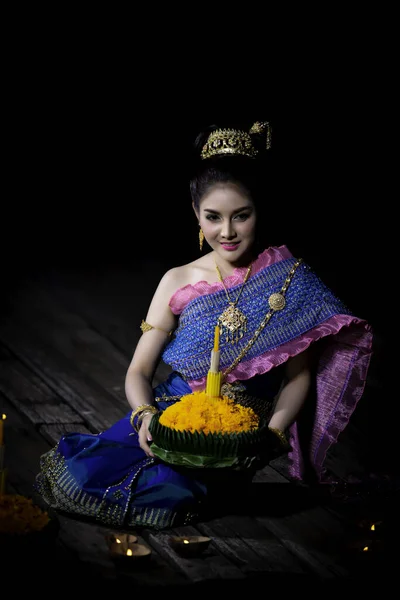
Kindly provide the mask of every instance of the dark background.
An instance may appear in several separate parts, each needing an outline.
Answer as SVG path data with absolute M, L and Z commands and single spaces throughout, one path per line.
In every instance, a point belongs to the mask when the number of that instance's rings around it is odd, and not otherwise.
M 27 21 L 8 49 L 4 75 L 5 119 L 5 147 L 1 251 L 4 258 L 3 281 L 10 281 L 51 268 L 96 269 L 103 266 L 126 265 L 128 269 L 146 258 L 155 258 L 169 267 L 198 257 L 198 228 L 189 200 L 187 178 L 188 157 L 192 142 L 200 127 L 228 119 L 269 120 L 273 128 L 271 194 L 266 200 L 265 237 L 270 245 L 283 244 L 310 263 L 355 312 L 383 329 L 387 323 L 381 292 L 389 287 L 395 265 L 392 255 L 396 226 L 392 192 L 394 104 L 385 71 L 368 54 L 328 52 L 319 56 L 317 47 L 309 62 L 292 53 L 288 59 L 279 46 L 257 64 L 255 54 L 250 61 L 243 52 L 228 59 L 219 54 L 207 53 L 201 39 L 174 39 L 168 33 L 158 38 L 153 53 L 129 27 L 85 28 L 76 20 L 70 29 L 64 21 L 48 28 L 45 22 L 27 35 Z
M 19 98 L 20 110 L 14 113 L 14 134 L 7 158 L 6 173 L 10 182 L 5 191 L 2 241 L 9 269 L 44 269 L 50 266 L 89 268 L 102 264 L 133 265 L 145 256 L 162 259 L 167 267 L 198 257 L 198 229 L 188 193 L 187 172 L 190 146 L 198 129 L 212 122 L 219 122 L 222 113 L 186 115 L 178 110 L 171 114 L 149 112 L 135 115 L 126 99 L 118 95 L 100 96 L 100 82 L 80 84 L 75 80 L 68 92 L 45 99 L 50 90 L 36 82 L 38 93 L 27 107 Z M 380 319 L 382 306 L 378 300 L 379 290 L 386 287 L 391 276 L 389 262 L 391 217 L 391 201 L 385 190 L 385 164 L 376 134 L 360 115 L 335 114 L 298 105 L 289 110 L 265 111 L 273 126 L 271 196 L 266 198 L 265 237 L 269 244 L 287 244 L 294 254 L 302 256 L 320 271 L 330 285 L 364 316 Z M 79 91 L 79 102 L 73 100 Z

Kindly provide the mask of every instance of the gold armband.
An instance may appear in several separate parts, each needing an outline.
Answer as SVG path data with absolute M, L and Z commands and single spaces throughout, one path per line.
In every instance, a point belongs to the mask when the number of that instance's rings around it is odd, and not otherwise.
M 169 332 L 161 328 L 153 326 L 147 322 L 143 320 L 142 321 L 140 327 L 141 331 L 144 333 L 151 330 L 152 329 L 156 329 L 161 331 L 165 333 L 169 336 L 172 335 L 173 330 L 169 331 Z
M 268 429 L 276 435 L 279 441 L 284 448 L 288 447 L 289 443 L 288 439 L 284 432 L 276 428 L 269 427 Z

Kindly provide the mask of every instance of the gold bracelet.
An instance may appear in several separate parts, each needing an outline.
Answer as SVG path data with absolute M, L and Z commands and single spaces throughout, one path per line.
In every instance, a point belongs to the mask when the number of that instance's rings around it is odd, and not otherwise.
M 130 423 L 134 430 L 137 432 L 139 431 L 138 422 L 135 424 L 134 419 L 139 415 L 137 421 L 139 421 L 139 418 L 142 416 L 144 412 L 146 412 L 154 414 L 158 412 L 158 410 L 155 406 L 148 404 L 143 404 L 145 405 L 141 405 L 134 410 L 131 414 L 130 419 Z
M 155 407 L 151 407 L 148 409 L 146 409 L 141 412 L 137 418 L 136 423 L 137 424 L 133 426 L 136 431 L 138 434 L 142 423 L 143 418 L 147 415 L 149 414 L 153 415 L 159 412 L 157 408 Z
M 153 406 L 149 404 L 144 404 L 139 406 L 134 410 L 132 412 L 130 418 L 130 423 L 134 428 L 134 421 L 135 417 L 143 411 Z
M 287 447 L 289 444 L 288 440 L 285 434 L 280 430 L 276 428 L 269 427 L 268 429 L 276 435 L 280 442 L 282 446 Z

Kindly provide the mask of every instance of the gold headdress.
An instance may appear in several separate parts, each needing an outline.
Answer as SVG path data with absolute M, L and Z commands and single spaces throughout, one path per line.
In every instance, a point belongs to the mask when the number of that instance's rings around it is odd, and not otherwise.
M 271 128 L 269 122 L 262 122 L 256 121 L 252 126 L 249 131 L 250 134 L 261 134 L 265 132 L 266 132 L 266 149 L 270 149 L 271 147 Z
M 258 134 L 266 132 L 266 147 L 268 150 L 271 146 L 271 129 L 268 122 L 255 122 L 248 132 L 242 130 L 230 129 L 219 129 L 212 132 L 209 136 L 201 152 L 201 158 L 206 159 L 212 156 L 225 154 L 242 155 L 247 156 L 251 158 L 255 158 L 259 151 L 254 147 L 251 134 Z

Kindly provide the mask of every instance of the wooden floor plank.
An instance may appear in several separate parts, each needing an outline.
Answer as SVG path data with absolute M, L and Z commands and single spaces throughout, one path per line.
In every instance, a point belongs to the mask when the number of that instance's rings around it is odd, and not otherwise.
M 75 364 L 77 371 L 81 373 L 83 378 L 89 372 L 93 381 L 98 382 L 111 397 L 115 399 L 114 403 L 122 407 L 126 407 L 126 399 L 124 391 L 124 379 L 129 363 L 128 358 L 119 351 L 105 338 L 89 327 L 85 321 L 78 315 L 67 310 L 49 294 L 39 288 L 34 288 L 24 296 L 20 303 L 14 306 L 14 312 L 13 319 L 29 329 L 41 341 Z
M 26 415 L 33 424 L 38 425 L 43 423 L 56 424 L 64 423 L 83 424 L 82 418 L 78 412 L 74 410 L 56 393 L 47 386 L 44 381 L 22 363 L 4 347 L 0 343 L 0 390 L 13 404 L 20 412 Z
M 346 530 L 341 521 L 330 513 L 323 504 L 327 501 L 319 489 L 315 490 L 304 485 L 296 483 L 282 484 L 282 475 L 268 466 L 259 472 L 252 488 L 257 521 L 268 529 L 281 540 L 283 544 L 303 562 L 310 566 L 320 565 L 318 569 L 321 577 L 337 575 L 343 577 L 348 575 L 347 570 L 340 565 L 338 551 L 346 535 Z M 261 510 L 263 504 L 265 510 Z
M 0 320 L 0 340 L 7 349 L 14 355 L 39 378 L 43 380 L 53 392 L 57 394 L 74 410 L 80 413 L 83 420 L 90 430 L 96 433 L 105 429 L 124 415 L 124 409 L 119 405 L 103 390 L 102 386 L 91 379 L 54 348 L 44 343 L 25 326 L 17 322 Z
M 68 310 L 77 314 L 95 331 L 108 340 L 130 360 L 141 335 L 140 324 L 148 311 L 149 297 L 148 290 L 155 290 L 164 269 L 159 263 L 150 262 L 136 265 L 134 271 L 126 268 L 99 269 L 94 273 L 80 273 L 75 271 L 66 273 L 58 272 L 41 277 L 40 286 Z M 154 386 L 163 381 L 170 372 L 171 368 L 161 361 L 154 376 Z
M 246 575 L 270 572 L 270 573 L 305 574 L 306 572 L 293 554 L 287 551 L 276 536 L 271 533 L 269 529 L 259 526 L 258 522 L 252 517 L 241 515 L 228 515 L 218 519 L 214 519 L 205 523 L 201 523 L 197 526 L 201 533 L 212 538 L 215 545 L 224 556 L 229 556 L 230 560 L 241 565 L 242 572 Z
M 220 579 L 235 580 L 240 580 L 245 578 L 245 576 L 235 563 L 229 560 L 217 550 L 214 537 L 208 549 L 201 556 L 188 559 L 179 555 L 175 551 L 170 545 L 168 540 L 171 535 L 197 536 L 201 534 L 197 527 L 187 526 L 186 527 L 172 528 L 167 531 L 161 532 L 154 532 L 150 530 L 143 531 L 142 534 L 157 551 L 179 569 L 194 583 L 206 582 Z

